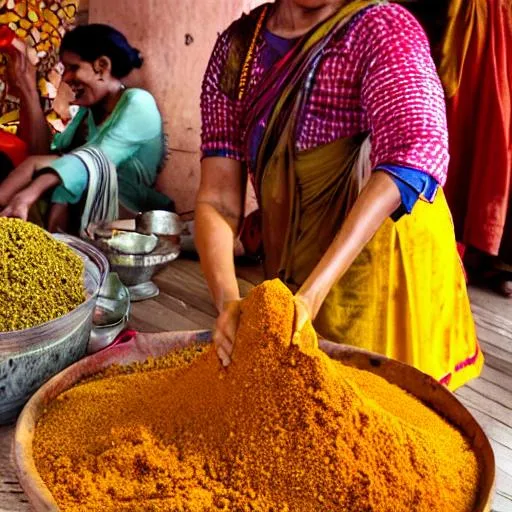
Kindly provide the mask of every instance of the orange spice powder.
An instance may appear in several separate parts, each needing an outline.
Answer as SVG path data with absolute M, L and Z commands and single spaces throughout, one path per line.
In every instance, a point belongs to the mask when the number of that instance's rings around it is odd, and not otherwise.
M 317 348 L 313 331 L 309 324 L 298 344 L 292 343 L 294 311 L 293 295 L 276 279 L 256 287 L 242 303 L 240 323 L 232 365 L 223 370 L 213 349 L 190 348 L 129 372 L 112 370 L 98 378 L 80 384 L 58 396 L 37 425 L 33 448 L 39 472 L 63 511 L 236 511 L 471 512 L 477 494 L 479 471 L 474 452 L 460 432 L 403 390 L 370 373 L 350 368 L 330 359 Z

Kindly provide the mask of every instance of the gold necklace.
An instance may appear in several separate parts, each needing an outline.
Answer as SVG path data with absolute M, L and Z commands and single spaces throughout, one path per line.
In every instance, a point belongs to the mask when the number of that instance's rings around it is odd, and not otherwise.
M 253 37 L 243 64 L 241 73 L 239 81 L 238 94 L 238 99 L 241 100 L 245 94 L 251 63 L 256 45 L 257 39 L 261 31 L 268 9 L 268 4 L 263 8 L 258 20 Z

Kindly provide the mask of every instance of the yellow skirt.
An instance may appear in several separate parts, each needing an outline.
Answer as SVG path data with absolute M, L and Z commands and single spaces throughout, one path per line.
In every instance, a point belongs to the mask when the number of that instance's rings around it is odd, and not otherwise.
M 355 346 L 405 362 L 432 376 L 453 390 L 480 374 L 484 360 L 476 336 L 462 265 L 457 251 L 452 220 L 443 192 L 440 188 L 433 205 L 419 200 L 410 215 L 404 215 L 398 222 L 386 221 L 348 271 L 330 292 L 315 322 L 316 331 L 326 339 Z

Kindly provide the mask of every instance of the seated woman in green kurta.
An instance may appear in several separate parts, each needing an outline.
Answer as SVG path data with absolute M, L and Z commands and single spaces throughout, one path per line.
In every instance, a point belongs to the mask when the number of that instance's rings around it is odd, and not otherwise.
M 48 228 L 52 230 L 69 226 L 69 220 L 78 220 L 68 214 L 68 206 L 81 217 L 80 231 L 91 221 L 111 220 L 118 216 L 118 208 L 134 212 L 152 209 L 172 209 L 172 200 L 152 188 L 165 152 L 161 117 L 155 101 L 150 93 L 141 89 L 126 89 L 121 79 L 143 64 L 138 51 L 130 45 L 121 33 L 107 25 L 95 24 L 77 28 L 64 36 L 61 48 L 61 60 L 65 68 L 63 79 L 72 89 L 75 95 L 74 104 L 80 108 L 64 132 L 55 136 L 47 155 L 31 156 L 11 173 L 0 186 L 0 215 L 27 219 L 31 206 L 44 196 L 52 202 L 46 221 Z M 35 119 L 38 105 L 25 105 Z

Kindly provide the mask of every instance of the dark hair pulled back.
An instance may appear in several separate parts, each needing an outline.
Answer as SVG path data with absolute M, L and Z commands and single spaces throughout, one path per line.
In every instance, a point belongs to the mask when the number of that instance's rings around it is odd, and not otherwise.
M 68 51 L 79 55 L 81 59 L 91 63 L 100 57 L 105 56 L 109 58 L 111 62 L 112 68 L 111 72 L 114 77 L 120 79 L 128 75 L 133 69 L 142 67 L 143 59 L 138 49 L 131 46 L 123 34 L 109 25 L 101 24 L 90 24 L 88 25 L 79 26 L 64 35 L 60 49 L 61 53 Z

